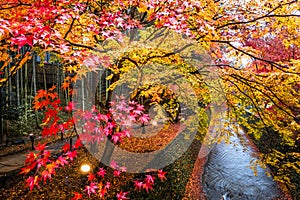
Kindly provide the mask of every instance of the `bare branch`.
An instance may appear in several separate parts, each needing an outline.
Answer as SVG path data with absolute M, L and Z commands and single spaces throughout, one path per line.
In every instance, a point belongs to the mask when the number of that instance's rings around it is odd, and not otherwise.
M 237 84 L 232 81 L 228 80 L 231 83 L 246 97 L 252 102 L 252 104 L 257 112 L 258 115 L 260 120 L 261 120 L 264 125 L 264 127 L 267 132 L 268 134 L 269 132 L 268 127 L 265 122 L 262 116 L 262 112 L 260 108 L 259 108 L 251 97 L 240 89 Z
M 96 52 L 105 53 L 108 51 L 98 49 L 94 47 L 81 44 L 75 43 L 72 42 L 66 39 L 66 40 L 69 44 L 73 46 L 78 47 L 89 49 L 95 51 Z
M 258 17 L 248 21 L 243 21 L 228 23 L 220 26 L 215 29 L 220 29 L 229 26 L 244 24 L 252 23 L 264 18 L 276 17 L 280 18 L 285 17 L 300 17 L 300 15 L 295 14 L 281 15 L 275 14 L 271 14 L 271 13 L 280 8 L 286 5 L 289 5 L 298 2 L 298 0 L 294 0 L 294 1 L 283 4 L 281 4 L 276 7 L 270 11 L 265 15 Z
M 226 44 L 231 47 L 237 51 L 238 51 L 253 58 L 257 60 L 262 61 L 269 64 L 274 67 L 281 71 L 286 73 L 300 75 L 300 73 L 288 71 L 283 69 L 288 69 L 288 67 L 286 66 L 284 66 L 270 60 L 268 60 L 261 58 L 258 57 L 249 53 L 242 49 L 236 47 L 230 43 L 230 41 L 211 40 L 211 42 L 221 43 Z
M 69 28 L 67 32 L 65 34 L 63 38 L 66 39 L 68 35 L 71 31 L 73 26 L 76 19 L 74 18 L 73 18 Z
M 241 82 L 246 85 L 252 89 L 254 89 L 258 91 L 264 95 L 278 108 L 284 112 L 288 115 L 292 117 L 295 117 L 287 111 L 276 103 L 272 97 L 265 92 L 264 92 L 260 89 L 248 83 L 249 82 L 253 82 L 262 86 L 268 89 L 268 90 L 279 102 L 285 106 L 290 110 L 292 110 L 293 109 L 289 106 L 273 92 L 269 87 L 257 82 L 249 80 L 245 78 L 235 74 L 229 75 L 236 80 Z

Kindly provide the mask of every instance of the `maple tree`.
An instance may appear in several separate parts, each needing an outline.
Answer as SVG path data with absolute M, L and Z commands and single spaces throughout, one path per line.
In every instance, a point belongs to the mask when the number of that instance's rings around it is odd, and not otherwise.
M 181 74 L 191 80 L 195 85 L 197 96 L 206 108 L 210 99 L 202 95 L 207 90 L 202 85 L 201 76 L 195 75 L 195 70 L 190 70 L 180 55 L 180 49 L 168 49 L 168 44 L 178 40 L 164 42 L 164 51 L 147 49 L 144 45 L 141 49 L 131 49 L 126 53 L 118 52 L 116 56 L 109 53 L 119 48 L 118 44 L 123 44 L 125 49 L 127 42 L 137 41 L 137 37 L 155 37 L 167 30 L 172 30 L 199 43 L 209 54 L 212 61 L 204 66 L 207 71 L 214 70 L 221 76 L 223 90 L 219 95 L 225 98 L 228 113 L 226 125 L 231 126 L 237 122 L 258 140 L 266 135 L 281 138 L 278 147 L 269 148 L 262 153 L 263 159 L 277 171 L 274 178 L 285 183 L 295 192 L 295 187 L 292 183 L 292 174 L 300 174 L 298 162 L 300 158 L 299 145 L 300 138 L 299 133 L 300 128 L 299 75 L 299 42 L 300 6 L 298 0 L 252 1 L 242 1 L 204 0 L 197 1 L 169 0 L 164 1 L 152 0 L 133 1 L 117 0 L 98 1 L 94 0 L 51 0 L 47 1 L 19 0 L 8 0 L 0 5 L 0 63 L 0 88 L 32 57 L 33 50 L 41 55 L 45 52 L 52 52 L 54 58 L 62 64 L 66 72 L 74 75 L 66 77 L 61 89 L 72 89 L 72 84 L 90 72 L 99 70 L 95 66 L 100 65 L 110 69 L 114 74 L 109 78 L 116 84 L 111 86 L 112 89 L 126 80 L 127 74 L 137 69 L 142 72 L 144 64 L 150 60 L 155 63 L 162 63 L 166 66 L 174 65 L 181 66 Z M 64 110 L 55 92 L 39 91 L 35 99 L 34 109 L 45 109 L 43 135 L 50 135 L 71 127 L 72 121 L 64 122 L 57 114 L 62 110 L 69 111 L 73 105 L 69 104 Z M 171 91 L 161 92 L 164 86 L 150 84 L 148 88 L 136 88 L 131 96 L 137 99 L 149 98 L 159 104 L 162 98 L 173 99 Z M 176 110 L 178 103 L 168 101 L 162 103 L 172 117 L 177 118 Z M 136 30 L 150 29 L 156 27 L 152 35 L 137 34 Z M 31 177 L 28 181 L 31 188 L 38 183 L 38 177 Z M 127 192 L 119 192 L 118 199 L 126 199 Z M 94 184 L 86 190 L 93 194 Z M 137 182 L 137 189 L 142 188 L 141 183 Z M 61 159 L 60 165 L 69 162 Z M 110 98 L 104 105 L 109 106 Z M 112 135 L 116 141 L 118 140 L 117 135 Z M 10 73 L 3 73 L 7 68 Z M 51 178 L 46 172 L 45 177 Z M 15 56 L 9 56 L 13 51 Z M 8 68 L 9 63 L 14 64 Z M 149 69 L 155 70 L 155 66 Z
M 94 107 L 91 112 L 89 111 L 76 110 L 73 118 L 66 122 L 61 122 L 56 113 L 53 113 L 53 109 L 62 110 L 62 108 L 57 101 L 58 101 L 57 93 L 53 91 L 55 87 L 52 87 L 48 91 L 40 90 L 35 98 L 34 107 L 38 110 L 46 110 L 43 122 L 44 127 L 42 133 L 44 137 L 54 135 L 61 131 L 69 129 L 78 118 L 80 121 L 82 116 L 85 120 L 83 127 L 82 125 L 83 132 L 72 147 L 68 142 L 62 146 L 62 154 L 57 159 L 53 158 L 48 150 L 45 150 L 47 144 L 39 144 L 34 148 L 40 152 L 36 153 L 30 152 L 25 162 L 26 166 L 22 168 L 21 173 L 25 175 L 30 174 L 30 176 L 26 179 L 27 185 L 31 190 L 35 187 L 40 188 L 39 182 L 42 180 L 44 184 L 49 180 L 51 181 L 53 175 L 56 173 L 57 169 L 63 167 L 73 161 L 77 155 L 77 149 L 82 146 L 82 143 L 93 143 L 101 141 L 104 137 L 108 137 L 113 143 L 120 143 L 124 137 L 129 137 L 130 132 L 125 128 L 130 126 L 131 122 L 137 122 L 148 123 L 149 119 L 148 115 L 143 113 L 144 109 L 143 106 L 131 101 L 128 106 L 122 97 L 120 102 L 111 102 L 117 109 L 111 108 L 110 113 L 102 114 Z M 99 171 L 94 174 L 90 173 L 88 176 L 89 185 L 86 185 L 84 190 L 89 198 L 93 194 L 99 195 L 100 198 L 104 198 L 112 183 L 100 181 L 98 184 L 96 176 L 103 179 L 107 174 L 105 169 L 99 167 Z M 126 168 L 117 166 L 118 164 L 112 161 L 110 166 L 114 169 L 113 176 L 119 178 L 122 172 L 126 172 Z M 145 183 L 141 186 L 147 191 L 153 189 L 154 179 L 151 175 L 146 175 Z M 128 192 L 124 192 L 120 191 L 116 196 L 119 199 L 127 199 Z M 158 176 L 162 181 L 167 178 L 165 176 L 166 172 L 159 170 L 158 172 Z M 75 192 L 73 199 L 82 199 L 82 194 Z M 129 112 L 130 114 L 127 119 L 121 112 Z M 69 107 L 74 105 L 69 105 L 65 107 L 66 111 L 70 111 Z M 114 129 L 118 129 L 120 131 L 114 131 Z M 106 186 L 102 187 L 103 183 Z

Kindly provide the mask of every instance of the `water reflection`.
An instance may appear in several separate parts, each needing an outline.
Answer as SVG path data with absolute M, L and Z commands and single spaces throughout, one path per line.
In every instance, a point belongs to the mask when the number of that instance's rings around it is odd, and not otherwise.
M 266 175 L 266 169 L 257 166 L 257 176 L 254 175 L 254 171 L 250 169 L 250 163 L 257 159 L 250 154 L 254 151 L 250 146 L 243 146 L 239 138 L 235 135 L 230 137 L 231 144 L 225 144 L 223 141 L 221 144 L 217 144 L 210 152 L 202 179 L 203 187 L 208 200 L 221 200 L 223 195 L 227 193 L 227 197 L 231 197 L 231 200 L 270 200 L 276 198 L 279 194 L 277 185 L 272 178 Z

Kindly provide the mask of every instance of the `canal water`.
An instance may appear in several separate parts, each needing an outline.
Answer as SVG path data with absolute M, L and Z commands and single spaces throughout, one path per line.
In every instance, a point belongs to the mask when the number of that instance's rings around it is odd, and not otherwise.
M 263 168 L 254 164 L 254 163 L 258 161 L 256 156 L 252 155 L 256 152 L 249 144 L 247 139 L 243 136 L 243 132 L 239 130 L 239 135 L 242 135 L 243 140 L 239 139 L 235 133 L 230 137 L 230 141 L 229 145 L 224 142 L 217 144 L 210 150 L 202 178 L 203 189 L 206 194 L 208 200 L 221 200 L 223 195 L 227 194 L 228 199 L 233 200 L 271 200 L 279 196 L 279 191 L 277 183 L 273 179 L 272 177 L 267 175 L 268 169 Z M 255 171 L 249 167 L 251 166 L 255 166 Z

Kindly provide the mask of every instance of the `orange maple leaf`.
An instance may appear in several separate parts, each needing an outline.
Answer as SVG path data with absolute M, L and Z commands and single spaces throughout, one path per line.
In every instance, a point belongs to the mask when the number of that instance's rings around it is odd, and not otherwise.
M 69 83 L 65 81 L 65 83 L 64 81 L 61 87 L 62 89 L 66 89 L 69 88 L 70 83 Z
M 53 162 L 46 165 L 46 169 L 48 170 L 50 174 L 54 174 L 55 172 L 55 168 L 57 168 L 57 163 L 53 161 Z

